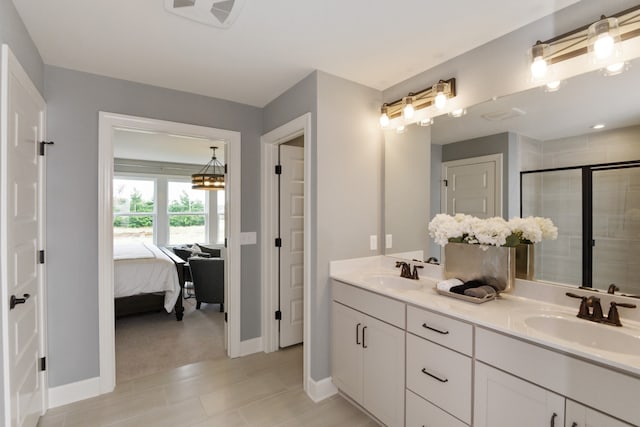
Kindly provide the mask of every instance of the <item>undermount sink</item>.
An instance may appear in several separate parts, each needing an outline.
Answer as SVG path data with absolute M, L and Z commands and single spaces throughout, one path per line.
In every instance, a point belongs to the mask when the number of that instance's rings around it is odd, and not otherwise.
M 366 283 L 372 286 L 390 289 L 399 290 L 417 290 L 422 288 L 423 284 L 416 280 L 404 278 L 396 276 L 380 275 L 376 275 L 372 276 L 368 276 L 363 279 Z
M 614 327 L 595 323 L 575 317 L 567 317 L 560 315 L 554 315 L 547 314 L 527 317 L 524 321 L 526 326 L 543 334 L 559 338 L 563 340 L 576 343 L 596 349 L 612 352 L 635 355 L 640 354 L 640 336 L 637 334 L 626 333 Z

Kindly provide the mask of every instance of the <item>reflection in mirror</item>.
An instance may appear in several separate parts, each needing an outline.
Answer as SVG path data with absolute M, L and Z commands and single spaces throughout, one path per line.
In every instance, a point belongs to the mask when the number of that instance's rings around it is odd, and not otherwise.
M 618 75 L 605 77 L 597 71 L 577 76 L 563 83 L 559 91 L 549 92 L 536 88 L 469 107 L 467 115 L 459 118 L 438 116 L 431 128 L 431 172 L 439 176 L 447 152 L 464 151 L 470 157 L 502 153 L 504 161 L 504 217 L 520 216 L 520 172 L 640 160 L 640 104 L 634 90 L 640 86 L 640 59 L 629 63 L 628 71 Z M 559 174 L 544 177 L 528 177 L 532 182 L 522 184 L 543 190 L 541 194 L 528 196 L 521 203 L 540 216 L 551 216 L 565 238 L 536 245 L 536 279 L 583 286 L 582 244 L 581 179 L 575 177 L 559 184 Z M 640 274 L 638 266 L 621 262 L 613 241 L 624 234 L 640 237 L 636 226 L 640 199 L 640 187 L 637 176 L 625 178 L 630 184 L 625 188 L 620 179 L 597 173 L 594 177 L 594 215 L 593 282 L 594 286 L 606 289 L 611 282 L 623 286 L 627 280 L 621 277 L 622 272 L 634 282 Z M 410 210 L 413 203 L 410 196 L 390 205 L 386 203 L 386 210 Z M 405 228 L 424 237 L 427 233 L 423 221 L 403 224 Z M 421 190 L 419 182 L 393 183 L 397 187 L 402 187 L 407 195 Z M 431 179 L 431 200 L 440 201 L 442 182 Z M 500 148 L 488 148 L 485 141 L 500 133 L 505 136 Z M 628 241 L 622 244 L 630 254 L 638 254 L 640 243 Z M 601 207 L 615 203 L 617 213 L 599 216 Z M 598 203 L 596 193 L 601 181 L 609 187 L 600 193 L 608 198 Z M 557 219 L 544 211 L 554 205 L 562 210 Z M 543 209 L 535 211 L 536 198 L 540 199 Z M 604 129 L 592 129 L 598 123 L 606 124 Z M 626 288 L 626 292 L 640 293 L 640 289 Z M 430 217 L 437 211 L 432 201 Z M 565 258 L 558 256 L 564 250 Z M 605 245 L 604 237 L 610 238 Z

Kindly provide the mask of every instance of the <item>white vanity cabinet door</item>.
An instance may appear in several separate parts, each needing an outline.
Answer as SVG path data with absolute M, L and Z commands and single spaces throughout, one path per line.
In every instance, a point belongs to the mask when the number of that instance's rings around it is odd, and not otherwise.
M 404 425 L 405 331 L 395 327 L 334 301 L 332 305 L 332 347 L 332 380 L 339 389 L 389 427 L 399 427 Z
M 565 418 L 564 413 L 565 401 L 563 397 L 479 362 L 475 362 L 474 427 L 546 427 L 561 427 L 564 423 Z
M 362 402 L 363 383 L 362 378 L 363 373 L 362 366 L 361 330 L 363 325 L 363 314 L 341 304 L 332 302 L 332 379 L 335 385 L 357 402 Z
M 363 330 L 363 406 L 387 426 L 404 426 L 404 395 L 405 385 L 404 381 L 405 365 L 405 332 L 395 327 L 365 315 L 365 323 Z
M 566 400 L 566 414 L 565 427 L 630 427 L 631 425 L 620 421 L 600 412 L 594 410 L 571 400 Z

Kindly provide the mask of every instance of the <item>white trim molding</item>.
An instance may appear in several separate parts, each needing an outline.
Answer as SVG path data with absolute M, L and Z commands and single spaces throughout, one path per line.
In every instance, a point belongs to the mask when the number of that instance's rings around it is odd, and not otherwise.
M 315 403 L 319 402 L 338 393 L 338 389 L 336 387 L 333 383 L 331 377 L 328 377 L 318 381 L 314 381 L 313 379 L 309 379 L 308 385 L 307 394 Z
M 263 351 L 263 341 L 262 337 L 258 337 L 253 339 L 245 340 L 240 342 L 240 352 L 239 356 L 242 357 Z
M 99 377 L 92 378 L 60 386 L 50 388 L 48 394 L 49 404 L 49 408 L 53 408 L 69 404 L 81 400 L 97 396 L 101 394 L 101 382 Z
M 99 283 L 99 294 L 100 394 L 111 392 L 115 386 L 115 340 L 114 317 L 112 199 L 113 163 L 113 129 L 124 128 L 159 132 L 225 141 L 226 162 L 229 164 L 226 187 L 227 208 L 232 214 L 227 216 L 228 238 L 226 265 L 228 288 L 225 304 L 228 313 L 227 354 L 231 357 L 240 357 L 240 320 L 241 252 L 240 248 L 241 222 L 241 136 L 239 132 L 187 124 L 105 112 L 99 112 L 99 162 L 98 215 L 99 257 L 98 261 Z
M 313 354 L 311 340 L 312 321 L 310 296 L 312 251 L 311 226 L 312 222 L 311 195 L 315 184 L 312 180 L 311 167 L 312 151 L 312 113 L 307 113 L 275 129 L 261 137 L 261 226 L 262 234 L 261 245 L 262 287 L 262 332 L 264 351 L 268 353 L 279 350 L 278 322 L 272 314 L 278 309 L 278 287 L 277 252 L 273 244 L 274 240 L 277 236 L 277 180 L 273 170 L 278 158 L 278 146 L 302 135 L 304 139 L 304 265 L 303 292 L 304 296 L 303 311 L 303 388 L 309 394 L 311 354 Z

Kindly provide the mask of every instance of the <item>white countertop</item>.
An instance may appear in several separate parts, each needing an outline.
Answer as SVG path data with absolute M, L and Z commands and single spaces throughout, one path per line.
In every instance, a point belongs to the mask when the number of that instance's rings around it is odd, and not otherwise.
M 504 294 L 497 299 L 480 304 L 476 304 L 437 294 L 435 290 L 436 283 L 442 279 L 442 270 L 439 266 L 427 265 L 420 271 L 421 277 L 418 282 L 423 287 L 418 290 L 401 290 L 385 288 L 369 284 L 365 279 L 373 275 L 399 276 L 399 270 L 393 267 L 396 259 L 381 256 L 331 262 L 330 273 L 331 278 L 346 283 L 420 307 L 432 310 L 462 320 L 538 344 L 543 346 L 640 377 L 640 354 L 625 354 L 598 349 L 543 333 L 529 327 L 525 323 L 525 318 L 534 315 L 561 315 L 575 318 L 580 301 L 574 300 L 567 301 L 571 306 L 558 304 L 517 296 L 517 289 L 511 294 Z M 621 308 L 622 328 L 580 320 L 588 323 L 590 327 L 601 328 L 602 333 L 621 332 L 631 335 L 640 340 L 640 322 L 625 319 Z M 574 289 L 553 287 L 558 289 L 541 288 L 541 294 L 546 294 L 549 301 L 569 300 L 563 293 Z M 536 282 L 535 287 L 547 286 Z M 603 309 L 606 313 L 608 306 L 603 305 Z M 550 295 L 554 293 L 562 293 L 558 296 Z M 522 289 L 527 286 L 522 282 Z M 527 290 L 523 294 L 531 294 Z

